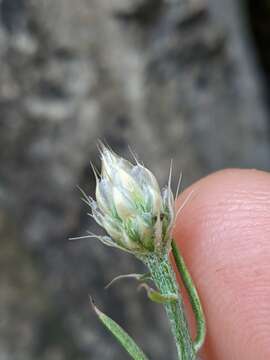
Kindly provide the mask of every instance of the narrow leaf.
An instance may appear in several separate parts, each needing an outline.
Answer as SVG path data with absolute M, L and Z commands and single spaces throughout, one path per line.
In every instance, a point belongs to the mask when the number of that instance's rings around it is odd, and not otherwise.
M 148 298 L 152 301 L 160 304 L 164 304 L 172 302 L 175 302 L 178 298 L 176 294 L 162 294 L 148 286 L 148 285 L 144 283 L 139 286 L 139 289 L 143 288 L 146 290 Z
M 184 261 L 184 260 L 179 251 L 175 241 L 173 239 L 172 244 L 172 251 L 176 266 L 180 275 L 188 295 L 193 312 L 195 317 L 197 328 L 197 334 L 193 344 L 194 349 L 197 353 L 203 345 L 205 340 L 206 332 L 206 321 L 200 298 L 194 283 Z
M 102 312 L 97 308 L 93 302 L 92 298 L 90 298 L 91 303 L 94 310 L 97 315 L 101 321 L 105 326 L 115 337 L 125 349 L 134 360 L 149 360 L 146 356 L 133 340 L 117 323 Z
M 105 289 L 107 289 L 117 281 L 120 280 L 128 278 L 132 278 L 138 281 L 152 280 L 151 275 L 150 273 L 146 273 L 144 274 L 130 274 L 120 275 L 116 277 L 112 280 L 111 279 L 110 283 L 105 286 Z

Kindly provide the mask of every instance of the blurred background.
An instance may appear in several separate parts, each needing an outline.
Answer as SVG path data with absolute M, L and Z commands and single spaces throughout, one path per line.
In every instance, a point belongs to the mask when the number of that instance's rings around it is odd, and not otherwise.
M 94 178 L 90 168 L 90 161 L 99 168 L 97 139 L 105 140 L 120 155 L 130 157 L 128 145 L 155 174 L 162 185 L 166 183 L 171 157 L 174 161 L 174 186 L 182 169 L 184 186 L 213 171 L 226 167 L 252 167 L 268 170 L 270 164 L 269 99 L 270 50 L 270 0 L 207 0 L 0 0 L 0 241 L 0 360 L 123 360 L 129 357 L 100 324 L 89 307 L 88 294 L 92 295 L 99 306 L 123 326 L 154 360 L 175 360 L 174 346 L 162 308 L 149 302 L 143 293 L 138 293 L 134 281 L 123 281 L 105 292 L 103 287 L 116 275 L 143 271 L 143 267 L 131 256 L 104 246 L 95 240 L 67 241 L 68 237 L 82 235 L 89 229 L 95 232 L 97 228 L 85 214 L 88 210 L 81 200 L 77 185 L 93 196 Z

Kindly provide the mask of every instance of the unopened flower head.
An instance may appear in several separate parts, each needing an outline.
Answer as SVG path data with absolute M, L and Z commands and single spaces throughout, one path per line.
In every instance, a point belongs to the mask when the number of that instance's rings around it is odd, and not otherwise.
M 174 200 L 169 181 L 168 186 L 161 192 L 155 177 L 150 171 L 137 161 L 135 165 L 117 155 L 103 145 L 101 147 L 101 158 L 102 164 L 100 177 L 96 176 L 96 201 L 91 198 L 87 198 L 92 210 L 92 215 L 98 224 L 106 230 L 108 236 L 98 236 L 99 239 L 108 245 L 117 247 L 122 249 L 139 255 L 155 252 L 169 251 L 171 240 L 171 231 L 174 219 Z

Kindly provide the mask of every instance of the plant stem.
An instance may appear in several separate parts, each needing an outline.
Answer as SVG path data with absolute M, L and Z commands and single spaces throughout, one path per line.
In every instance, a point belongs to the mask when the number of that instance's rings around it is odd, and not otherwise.
M 150 270 L 153 280 L 162 295 L 176 294 L 179 299 L 164 304 L 165 309 L 170 322 L 171 327 L 176 343 L 179 360 L 196 360 L 196 355 L 193 346 L 184 310 L 182 297 L 179 291 L 179 289 L 174 272 L 172 268 L 167 254 L 159 257 L 156 253 L 151 255 L 146 257 L 143 260 Z

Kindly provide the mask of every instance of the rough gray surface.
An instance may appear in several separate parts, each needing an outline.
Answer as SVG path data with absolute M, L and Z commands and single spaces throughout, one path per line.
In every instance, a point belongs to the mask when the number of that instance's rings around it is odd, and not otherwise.
M 158 360 L 175 358 L 171 350 L 173 346 L 166 320 L 161 308 L 146 301 L 144 295 L 137 293 L 135 284 L 125 282 L 104 293 L 103 286 L 118 274 L 141 271 L 143 267 L 130 256 L 105 247 L 95 242 L 66 242 L 69 236 L 83 234 L 86 229 L 97 230 L 85 214 L 87 210 L 80 201 L 76 187 L 77 183 L 90 193 L 94 192 L 94 180 L 90 170 L 90 161 L 99 166 L 96 145 L 97 138 L 105 139 L 119 154 L 128 155 L 128 144 L 156 174 L 161 183 L 165 183 L 171 158 L 174 158 L 176 172 L 183 171 L 186 184 L 213 170 L 230 166 L 269 168 L 269 139 L 267 131 L 267 109 L 262 100 L 261 77 L 254 57 L 249 35 L 244 25 L 243 9 L 234 1 L 212 0 L 206 5 L 200 1 L 154 0 L 38 0 L 1 0 L 0 5 L 1 14 L 0 31 L 0 231 L 1 241 L 0 264 L 0 360 L 41 360 L 128 359 L 126 355 L 96 320 L 89 308 L 88 294 L 93 295 L 100 306 L 132 334 L 152 358 Z

